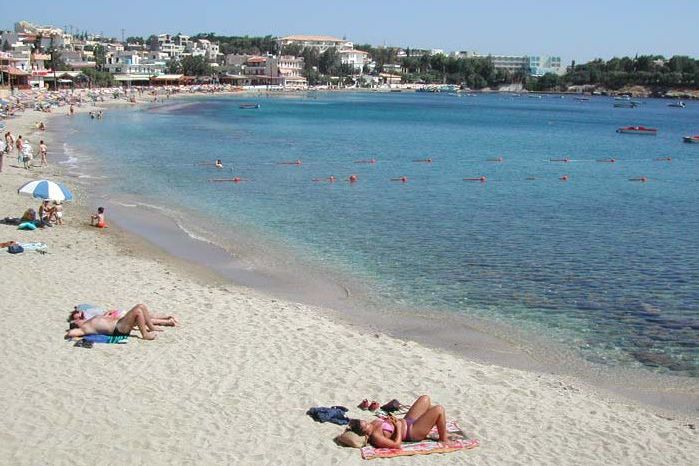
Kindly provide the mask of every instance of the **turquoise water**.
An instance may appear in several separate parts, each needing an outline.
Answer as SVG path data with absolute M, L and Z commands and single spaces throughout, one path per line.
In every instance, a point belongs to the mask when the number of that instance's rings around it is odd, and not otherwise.
M 699 102 L 684 109 L 667 108 L 667 101 L 649 99 L 636 109 L 613 109 L 611 98 L 594 98 L 588 102 L 550 96 L 539 99 L 494 95 L 475 96 L 364 93 L 360 94 L 323 94 L 285 98 L 258 98 L 260 110 L 240 110 L 238 104 L 251 98 L 212 98 L 168 104 L 141 111 L 111 111 L 102 122 L 77 117 L 69 124 L 77 130 L 69 144 L 81 153 L 95 154 L 112 193 L 148 197 L 169 205 L 185 204 L 238 227 L 260 232 L 326 266 L 334 267 L 364 283 L 377 298 L 401 306 L 444 310 L 498 320 L 532 330 L 577 349 L 586 359 L 611 365 L 640 366 L 663 372 L 699 377 L 699 145 L 682 144 L 681 136 L 699 133 Z M 660 129 L 657 137 L 616 134 L 616 127 L 643 124 Z M 211 183 L 208 178 L 246 178 L 242 183 Z M 223 159 L 223 171 L 195 163 Z M 487 183 L 462 180 L 486 175 Z M 334 175 L 336 183 L 313 182 Z M 376 164 L 358 164 L 353 161 L 376 159 Z M 301 166 L 278 164 L 301 159 Z M 359 178 L 355 184 L 345 181 L 353 173 Z M 649 182 L 628 181 L 645 175 Z M 406 184 L 390 179 L 407 176 Z M 597 162 L 612 157 L 616 163 Z M 432 163 L 414 162 L 431 157 Z

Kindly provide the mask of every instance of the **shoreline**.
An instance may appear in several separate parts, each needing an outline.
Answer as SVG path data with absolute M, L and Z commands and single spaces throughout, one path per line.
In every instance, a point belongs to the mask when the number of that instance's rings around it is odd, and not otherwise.
M 24 232 L 17 236 L 51 242 L 48 256 L 6 257 L 10 289 L 6 304 L 21 300 L 28 288 L 24 282 L 54 290 L 59 296 L 23 298 L 51 321 L 39 328 L 38 342 L 25 342 L 15 330 L 3 329 L 4 343 L 18 353 L 11 357 L 29 360 L 29 372 L 21 365 L 3 361 L 12 391 L 0 392 L 0 399 L 11 405 L 9 394 L 24 390 L 22 402 L 10 407 L 9 420 L 0 421 L 6 433 L 0 456 L 10 462 L 35 462 L 43 457 L 59 463 L 70 461 L 69 451 L 61 441 L 80 430 L 81 417 L 70 415 L 63 422 L 65 432 L 32 452 L 21 452 L 20 445 L 28 439 L 37 411 L 54 420 L 76 405 L 70 398 L 71 389 L 87 383 L 84 403 L 100 415 L 92 423 L 106 432 L 89 432 L 112 446 L 114 438 L 125 443 L 126 452 L 138 454 L 139 462 L 195 461 L 200 462 L 271 462 L 284 458 L 290 463 L 327 462 L 330 458 L 361 465 L 357 450 L 338 448 L 331 440 L 337 426 L 314 425 L 302 413 L 313 404 L 354 406 L 363 397 L 408 399 L 421 393 L 430 393 L 461 421 L 468 433 L 482 439 L 482 448 L 447 456 L 449 461 L 476 464 L 499 462 L 548 463 L 561 461 L 598 463 L 600 452 L 616 463 L 672 464 L 690 462 L 699 455 L 694 431 L 684 424 L 694 418 L 660 418 L 648 407 L 613 399 L 577 380 L 538 371 L 523 371 L 477 362 L 407 340 L 355 324 L 340 323 L 329 310 L 280 300 L 250 288 L 236 285 L 203 267 L 172 256 L 118 225 L 102 232 L 83 226 L 91 200 L 78 191 L 76 205 L 68 205 L 65 226 L 42 230 L 34 238 Z M 96 348 L 87 353 L 58 342 L 65 315 L 73 304 L 93 300 L 102 305 L 125 305 L 140 300 L 161 310 L 175 305 L 183 321 L 182 328 L 167 331 L 154 342 L 132 341 L 125 347 Z M 0 193 L 9 208 L 38 202 L 12 194 L 10 183 L 28 176 L 22 169 L 0 174 Z M 141 400 L 136 404 L 148 408 L 143 419 L 131 419 L 117 406 L 99 402 L 112 389 L 119 400 Z M 276 438 L 276 444 L 253 453 L 241 445 L 261 432 Z M 264 426 L 255 416 L 260 403 L 276 403 L 270 410 L 281 424 Z M 58 271 L 29 279 L 24 269 L 28 261 L 36 266 L 50 262 Z M 47 402 L 58 402 L 59 409 L 49 410 L 40 389 L 25 390 L 41 379 L 51 392 Z M 8 318 L 22 329 L 26 328 L 22 311 L 7 307 Z M 180 444 L 189 437 L 212 447 L 207 453 Z M 37 433 L 48 440 L 59 424 L 50 423 Z M 212 426 L 191 422 L 187 416 L 205 417 Z M 539 436 L 533 432 L 545 425 L 551 435 Z M 236 427 L 239 422 L 253 430 L 241 434 Z M 143 435 L 155 431 L 162 444 Z M 148 366 L 148 380 L 137 376 Z M 431 456 L 425 460 L 437 463 L 442 456 Z M 128 379 L 107 379 L 121 373 Z M 93 375 L 87 381 L 79 375 L 85 373 Z M 602 439 L 614 436 L 613 445 Z M 72 275 L 81 277 L 79 288 Z
M 656 373 L 644 368 L 613 367 L 587 361 L 570 349 L 507 325 L 469 316 L 456 315 L 446 311 L 425 312 L 412 308 L 402 309 L 391 306 L 347 299 L 357 284 L 344 286 L 337 275 L 316 274 L 310 279 L 298 280 L 291 269 L 271 268 L 257 262 L 243 262 L 228 248 L 192 234 L 181 222 L 199 214 L 188 210 L 178 219 L 136 199 L 129 200 L 129 208 L 105 198 L 104 203 L 121 228 L 145 240 L 150 246 L 189 264 L 194 264 L 236 284 L 276 298 L 323 308 L 326 314 L 369 332 L 380 332 L 402 340 L 411 340 L 473 361 L 574 379 L 610 396 L 641 403 L 669 416 L 690 416 L 699 411 L 699 389 L 694 378 Z M 133 109 L 158 109 L 191 105 L 196 97 L 225 98 L 231 93 L 199 96 L 195 94 L 174 95 L 170 101 L 154 103 L 145 102 Z M 237 232 L 234 243 L 241 243 L 236 252 L 250 257 L 249 251 L 255 251 L 253 255 L 287 254 L 278 248 L 268 251 L 258 245 L 259 240 L 250 240 L 245 233 Z M 297 264 L 293 253 L 281 261 Z M 303 276 L 312 272 L 305 263 Z M 205 221 L 203 216 L 192 224 Z

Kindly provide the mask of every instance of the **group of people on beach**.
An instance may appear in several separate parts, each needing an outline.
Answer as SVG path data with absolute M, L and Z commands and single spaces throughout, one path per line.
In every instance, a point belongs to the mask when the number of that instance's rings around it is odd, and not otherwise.
M 9 131 L 4 134 L 4 145 L 0 154 L 0 173 L 3 169 L 4 157 L 9 156 L 15 149 L 17 152 L 17 162 L 23 164 L 23 168 L 30 170 L 33 166 L 33 159 L 34 161 L 33 149 L 30 143 L 20 135 L 15 139 L 11 132 Z M 47 166 L 48 162 L 47 158 L 48 148 L 44 141 L 45 140 L 40 140 L 39 148 L 40 162 L 40 166 Z

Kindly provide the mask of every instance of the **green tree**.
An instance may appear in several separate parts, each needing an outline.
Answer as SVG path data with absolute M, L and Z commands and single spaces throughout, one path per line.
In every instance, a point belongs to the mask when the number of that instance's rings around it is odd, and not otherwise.
M 318 67 L 320 73 L 328 75 L 338 75 L 340 70 L 341 62 L 340 56 L 338 50 L 334 47 L 332 47 L 327 49 L 320 55 Z
M 159 47 L 158 37 L 155 35 L 150 35 L 147 40 L 146 43 L 147 46 L 150 51 L 157 51 Z
M 102 70 L 104 65 L 106 64 L 106 51 L 105 47 L 100 44 L 94 46 L 93 52 L 96 64 L 97 70 Z
M 3 52 L 7 52 L 11 50 L 12 48 L 8 41 L 6 40 L 4 40 L 2 44 L 2 50 Z
M 142 45 L 146 43 L 143 37 L 137 36 L 130 36 L 125 39 L 126 44 L 138 44 Z
M 181 73 L 182 73 L 188 76 L 199 76 L 210 75 L 212 74 L 212 70 L 211 66 L 207 63 L 204 57 L 198 56 L 185 56 L 180 60 L 179 64 L 181 68 Z

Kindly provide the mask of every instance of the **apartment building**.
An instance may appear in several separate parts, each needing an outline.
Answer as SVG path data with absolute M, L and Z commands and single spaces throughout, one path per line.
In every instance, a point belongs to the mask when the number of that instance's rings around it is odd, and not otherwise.
M 298 45 L 302 47 L 316 48 L 321 53 L 330 48 L 334 47 L 338 49 L 353 49 L 353 42 L 331 36 L 317 35 L 290 35 L 278 39 L 279 50 L 282 50 L 284 46 L 291 45 Z

